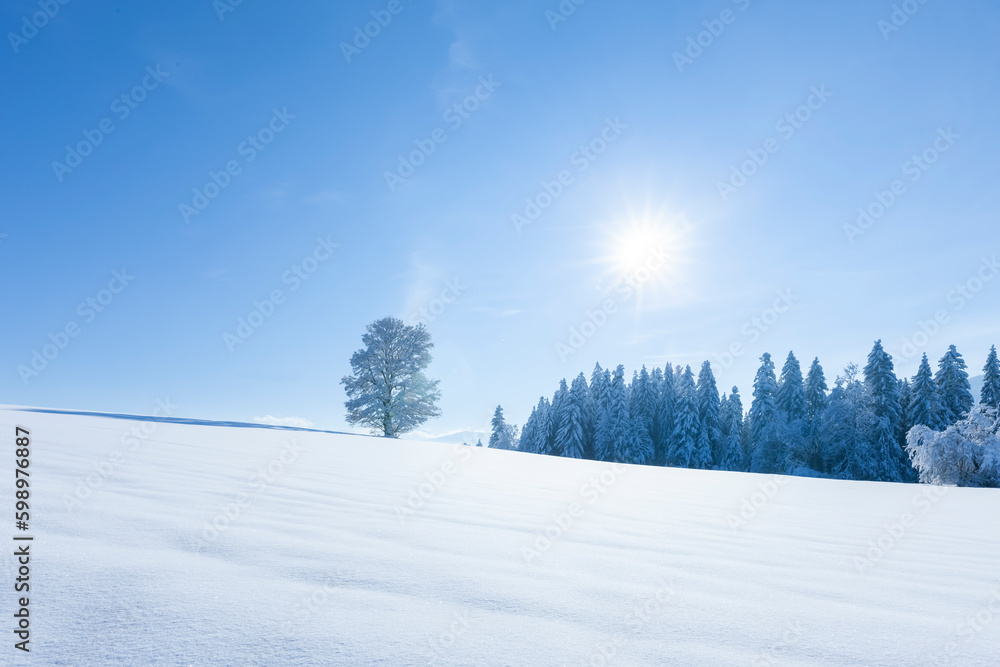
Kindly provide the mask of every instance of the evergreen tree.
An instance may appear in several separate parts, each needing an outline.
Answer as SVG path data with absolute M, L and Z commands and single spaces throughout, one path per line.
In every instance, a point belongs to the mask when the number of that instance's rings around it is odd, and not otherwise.
M 547 398 L 543 396 L 539 400 L 538 404 L 534 409 L 535 423 L 529 436 L 522 437 L 522 451 L 539 454 L 544 454 L 548 453 L 548 433 L 550 429 L 549 424 L 550 404 Z M 527 445 L 527 449 L 523 448 Z
M 562 456 L 573 458 L 583 458 L 585 449 L 585 434 L 586 404 L 588 396 L 588 389 L 582 372 L 574 381 L 563 406 L 557 438 L 557 445 Z
M 985 405 L 996 409 L 1000 409 L 1000 364 L 995 346 L 991 346 L 990 352 L 987 359 L 986 364 L 983 369 L 984 373 L 984 379 L 980 397 L 980 402 Z
M 570 391 L 576 391 L 581 400 L 584 437 L 583 450 L 583 458 L 594 459 L 594 440 L 596 429 L 597 411 L 595 401 L 585 376 L 582 371 L 574 381 Z
M 939 368 L 934 378 L 940 394 L 942 409 L 942 416 L 945 426 L 953 424 L 970 411 L 974 403 L 969 382 L 966 363 L 954 345 L 950 345 L 948 351 L 939 361 Z
M 663 386 L 663 374 L 662 369 L 654 366 L 650 374 L 650 386 L 653 402 L 649 427 L 649 433 L 654 446 L 654 454 L 650 459 L 650 463 L 657 463 L 658 444 L 661 440 L 661 436 L 659 431 L 660 423 L 659 416 L 662 386 Z
M 728 454 L 728 450 L 727 446 L 730 427 L 729 411 L 730 409 L 728 396 L 724 391 L 720 397 L 719 406 L 719 426 L 721 435 L 722 445 L 721 449 L 723 454 L 722 460 L 724 464 Z M 727 469 L 720 465 L 720 469 Z
M 826 408 L 820 417 L 822 439 L 826 469 L 839 477 L 846 479 L 875 480 L 874 472 L 877 468 L 875 454 L 870 439 L 875 419 L 866 400 L 862 383 L 856 379 L 859 371 L 855 364 L 849 364 L 842 376 L 837 378 Z
M 597 363 L 591 375 L 590 388 L 592 419 L 592 431 L 589 441 L 589 458 L 597 459 L 597 433 L 601 419 L 606 410 L 606 402 L 607 384 L 604 369 Z
M 902 475 L 909 468 L 908 459 L 899 443 L 899 434 L 901 430 L 902 412 L 898 379 L 893 372 L 894 368 L 891 355 L 885 352 L 880 340 L 876 340 L 864 370 L 864 386 L 871 411 L 875 419 L 870 440 L 872 448 L 870 464 L 875 467 L 862 478 L 883 481 L 901 481 Z
M 742 471 L 748 471 L 750 457 L 746 447 L 747 443 L 744 433 L 744 410 L 738 388 L 734 385 L 726 405 L 726 458 L 723 464 L 723 470 Z
M 605 395 L 606 391 L 605 374 L 599 363 L 596 364 L 591 376 L 590 388 L 592 397 L 595 404 L 595 410 L 599 413 L 605 407 L 606 403 Z
M 925 426 L 934 430 L 942 430 L 945 426 L 942 416 L 942 408 L 938 389 L 926 354 L 923 354 L 922 360 L 910 386 L 910 398 L 907 408 L 908 426 L 911 428 L 917 425 Z
M 605 388 L 604 399 L 601 409 L 607 411 L 610 406 L 610 389 L 613 379 L 612 372 L 609 368 L 604 370 L 603 384 Z
M 782 418 L 778 426 L 779 437 L 785 449 L 785 463 L 790 470 L 801 466 L 808 466 L 812 453 L 807 435 L 808 431 L 807 415 L 808 407 L 800 365 L 793 352 L 789 352 L 778 381 L 778 388 L 775 398 L 779 414 Z
M 824 372 L 819 362 L 818 357 L 815 357 L 811 365 L 804 386 L 805 397 L 806 401 L 806 415 L 808 420 L 812 422 L 820 415 L 825 408 L 827 403 L 827 393 L 828 387 L 825 378 Z
M 644 464 L 650 461 L 654 453 L 653 443 L 646 429 L 642 424 L 641 419 L 630 419 L 631 436 L 628 440 L 626 448 L 621 455 L 621 462 L 636 464 Z
M 533 407 L 529 417 L 522 428 L 519 440 L 518 447 L 519 451 L 530 453 L 535 453 L 535 443 L 537 438 L 538 422 L 538 407 Z
M 502 406 L 498 405 L 491 421 L 492 431 L 489 442 L 489 448 L 511 450 L 516 449 L 518 440 L 516 427 L 506 423 L 503 414 Z
M 549 427 L 547 437 L 547 446 L 544 453 L 556 456 L 560 456 L 564 455 L 563 443 L 558 437 L 561 424 L 566 410 L 569 397 L 569 392 L 566 380 L 564 378 L 560 380 L 559 388 L 553 396 L 549 421 Z
M 904 433 L 909 430 L 912 426 L 910 407 L 913 397 L 913 392 L 911 382 L 906 378 L 902 378 L 899 383 L 900 389 L 900 402 L 902 409 L 902 415 L 901 419 L 903 426 Z
M 651 433 L 655 430 L 653 426 L 656 413 L 656 397 L 650 376 L 643 364 L 640 372 L 634 376 L 630 396 L 630 416 L 644 431 L 652 443 Z
M 600 460 L 607 461 L 622 461 L 624 456 L 629 452 L 631 441 L 634 436 L 628 409 L 628 396 L 624 381 L 624 367 L 620 365 L 616 368 L 606 392 L 607 409 L 602 416 L 599 424 L 595 446 L 595 457 Z
M 825 464 L 820 433 L 820 418 L 827 405 L 828 400 L 827 393 L 828 388 L 823 369 L 819 362 L 817 357 L 812 362 L 805 380 L 804 389 L 806 404 L 806 418 L 805 437 L 807 449 L 806 461 L 810 468 L 817 471 L 825 472 Z
M 674 410 L 674 428 L 667 456 L 667 464 L 676 467 L 689 467 L 699 462 L 701 457 L 696 455 L 696 449 L 698 442 L 698 412 L 695 381 L 694 376 L 690 366 L 686 366 L 676 387 L 676 396 Z
M 705 468 L 720 467 L 725 456 L 720 419 L 721 406 L 717 385 L 710 362 L 706 360 L 702 365 L 699 372 L 696 391 L 699 416 L 699 438 L 696 450 L 698 454 L 694 467 Z
M 676 397 L 675 377 L 672 365 L 668 363 L 663 371 L 656 411 L 656 431 L 657 437 L 654 441 L 655 452 L 653 460 L 656 465 L 665 465 L 667 461 L 667 453 L 670 447 L 674 430 L 674 409 Z
M 750 469 L 752 472 L 771 473 L 784 472 L 785 455 L 780 438 L 778 427 L 780 417 L 776 403 L 777 383 L 774 371 L 774 366 L 769 353 L 764 353 L 760 359 L 761 365 L 757 372 L 754 383 L 753 399 L 749 413 L 750 433 L 753 450 Z
M 778 382 L 778 390 L 776 396 L 777 407 L 783 414 L 785 421 L 791 421 L 803 419 L 807 416 L 807 402 L 800 365 L 793 352 L 789 352 Z

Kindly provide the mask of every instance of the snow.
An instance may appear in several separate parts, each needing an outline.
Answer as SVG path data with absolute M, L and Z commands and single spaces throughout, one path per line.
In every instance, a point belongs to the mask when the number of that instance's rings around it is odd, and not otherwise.
M 37 664 L 360 665 L 834 665 L 997 664 L 1000 647 L 1000 494 L 996 490 L 853 482 L 609 464 L 427 442 L 398 441 L 293 429 L 204 425 L 1 409 L 0 432 L 9 446 L 15 423 L 32 431 L 32 662 Z M 206 540 L 205 524 L 243 502 L 229 527 Z M 4 582 L 12 581 L 15 561 L 7 554 L 0 561 Z M 13 498 L 9 456 L 0 495 Z M 410 514 L 400 512 L 421 490 L 427 497 Z M 91 494 L 69 510 L 66 502 L 89 489 Z M 249 478 L 271 465 L 270 481 Z M 546 531 L 556 536 L 548 547 L 536 537 Z M 523 554 L 540 546 L 530 563 Z

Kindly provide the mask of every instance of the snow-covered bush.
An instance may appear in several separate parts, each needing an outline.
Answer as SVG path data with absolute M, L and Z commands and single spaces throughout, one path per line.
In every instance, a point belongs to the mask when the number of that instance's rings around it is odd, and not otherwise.
M 1000 420 L 997 409 L 981 405 L 973 409 L 966 416 L 942 431 L 935 431 L 923 425 L 914 426 L 907 434 L 907 450 L 914 467 L 920 473 L 920 482 L 943 485 L 994 487 L 1000 486 Z

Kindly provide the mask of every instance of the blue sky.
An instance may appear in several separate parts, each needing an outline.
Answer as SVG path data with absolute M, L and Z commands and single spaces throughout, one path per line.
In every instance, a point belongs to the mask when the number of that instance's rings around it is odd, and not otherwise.
M 341 377 L 368 321 L 390 314 L 412 321 L 424 307 L 436 348 L 430 374 L 441 381 L 443 417 L 425 425 L 429 434 L 481 427 L 498 402 L 521 424 L 537 397 L 592 366 L 714 363 L 720 384 L 748 394 L 760 353 L 820 358 L 831 380 L 849 360 L 862 363 L 875 338 L 882 338 L 902 374 L 914 374 L 922 351 L 936 359 L 954 342 L 976 373 L 1000 334 L 996 188 L 1000 10 L 988 2 L 915 2 L 895 16 L 892 2 L 586 2 L 557 22 L 558 2 L 242 3 L 227 10 L 202 0 L 153 5 L 70 2 L 37 17 L 38 2 L 7 2 L 2 10 L 4 83 L 0 266 L 4 318 L 0 388 L 5 403 L 144 413 L 168 397 L 183 416 L 243 420 L 265 415 L 303 418 L 322 428 L 345 429 Z M 270 314 L 238 345 L 226 338 L 257 308 Z M 384 22 L 362 48 L 344 49 L 374 16 Z M 36 375 L 23 372 L 48 343 L 49 359 Z M 399 163 L 423 145 L 412 174 Z M 877 214 L 856 229 L 859 207 Z

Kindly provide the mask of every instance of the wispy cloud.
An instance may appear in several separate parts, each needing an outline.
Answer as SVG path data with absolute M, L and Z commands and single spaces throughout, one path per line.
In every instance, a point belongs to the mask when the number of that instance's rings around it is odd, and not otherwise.
M 495 317 L 504 318 L 511 317 L 522 312 L 522 309 L 516 308 L 502 308 L 490 306 L 476 306 L 469 309 L 474 312 L 479 312 L 491 315 Z
M 304 203 L 314 204 L 322 206 L 327 206 L 341 203 L 347 200 L 344 192 L 333 189 L 325 189 L 313 195 L 309 196 L 304 199 Z
M 408 322 L 415 321 L 421 307 L 425 307 L 433 299 L 437 297 L 447 276 L 442 269 L 426 260 L 421 252 L 413 252 L 410 256 L 410 265 L 407 290 L 404 300 L 403 320 Z
M 277 426 L 288 426 L 293 427 L 308 428 L 314 425 L 310 420 L 298 417 L 275 417 L 271 415 L 267 415 L 262 417 L 258 416 L 253 418 L 255 423 Z

